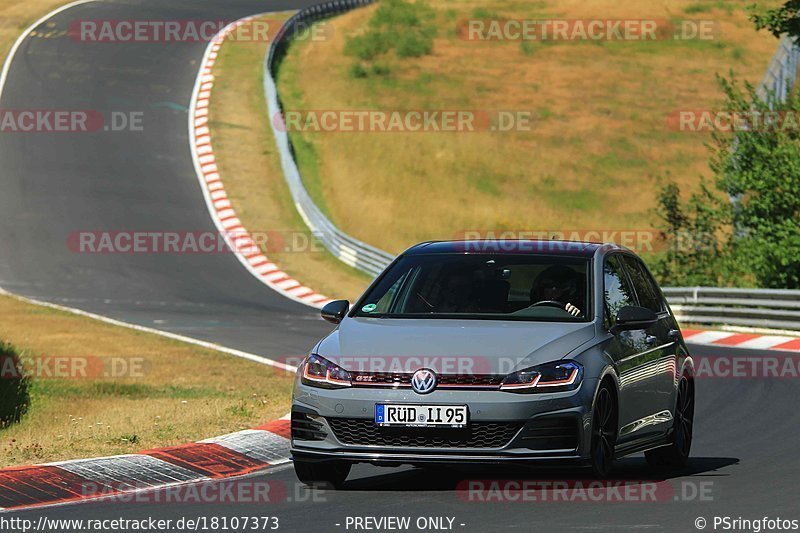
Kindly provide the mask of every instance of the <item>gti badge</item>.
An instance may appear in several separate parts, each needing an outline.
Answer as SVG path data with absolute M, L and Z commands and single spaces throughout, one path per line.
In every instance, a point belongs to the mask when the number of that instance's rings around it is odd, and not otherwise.
M 419 369 L 413 375 L 411 381 L 412 389 L 419 394 L 427 394 L 431 392 L 436 388 L 437 382 L 436 374 L 432 370 L 426 369 Z

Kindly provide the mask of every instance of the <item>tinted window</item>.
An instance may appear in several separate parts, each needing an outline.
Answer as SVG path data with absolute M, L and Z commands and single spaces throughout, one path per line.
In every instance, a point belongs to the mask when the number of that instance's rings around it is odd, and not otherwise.
M 614 325 L 617 314 L 622 307 L 627 306 L 636 305 L 632 290 L 621 266 L 618 255 L 612 255 L 607 257 L 604 266 L 604 290 L 605 306 L 608 317 L 609 325 Z
M 362 299 L 359 308 L 354 311 L 354 316 L 389 318 L 497 318 L 517 320 L 546 320 L 583 321 L 591 317 L 588 308 L 589 263 L 587 259 L 530 254 L 447 254 L 412 255 L 401 258 Z
M 639 304 L 657 313 L 662 311 L 661 299 L 658 291 L 651 277 L 640 260 L 628 255 L 622 257 L 639 300 Z

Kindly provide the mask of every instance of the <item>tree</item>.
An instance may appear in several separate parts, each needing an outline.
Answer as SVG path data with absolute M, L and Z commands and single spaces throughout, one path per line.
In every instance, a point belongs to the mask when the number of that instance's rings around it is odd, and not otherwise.
M 731 238 L 735 258 L 748 268 L 760 286 L 780 288 L 800 288 L 800 97 L 795 89 L 782 102 L 770 93 L 761 99 L 752 86 L 745 83 L 743 89 L 733 78 L 729 80 L 718 78 L 726 97 L 726 111 L 749 110 L 750 121 L 745 125 L 751 130 L 738 132 L 735 136 L 714 134 L 715 146 L 710 165 L 717 178 L 718 188 L 737 200 L 733 215 L 736 231 Z
M 794 90 L 782 102 L 771 93 L 762 98 L 750 84 L 740 84 L 732 75 L 729 79 L 717 77 L 725 98 L 723 111 L 740 118 L 735 133 L 714 131 L 710 152 L 710 167 L 714 174 L 715 194 L 704 183 L 683 208 L 678 187 L 670 182 L 658 194 L 664 237 L 669 246 L 667 253 L 654 267 L 664 283 L 679 285 L 701 284 L 746 286 L 751 285 L 774 288 L 800 288 L 800 98 Z
M 775 37 L 780 38 L 782 34 L 787 34 L 797 40 L 800 35 L 800 0 L 789 0 L 780 7 L 759 12 L 756 5 L 751 6 L 751 11 L 750 20 L 754 23 L 757 30 L 768 29 Z

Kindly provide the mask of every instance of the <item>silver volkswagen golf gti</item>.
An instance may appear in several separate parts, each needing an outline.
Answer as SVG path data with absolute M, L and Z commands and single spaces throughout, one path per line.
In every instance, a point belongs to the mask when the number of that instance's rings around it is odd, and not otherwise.
M 343 484 L 353 463 L 366 462 L 378 465 L 522 462 L 588 465 L 599 478 L 609 473 L 615 458 L 643 451 L 650 465 L 676 468 L 686 464 L 691 444 L 694 407 L 694 367 L 676 321 L 661 292 L 642 260 L 629 250 L 617 245 L 560 241 L 492 241 L 423 242 L 397 257 L 351 309 L 347 301 L 330 302 L 321 315 L 339 326 L 315 346 L 297 370 L 291 417 L 291 447 L 297 478 L 306 483 Z

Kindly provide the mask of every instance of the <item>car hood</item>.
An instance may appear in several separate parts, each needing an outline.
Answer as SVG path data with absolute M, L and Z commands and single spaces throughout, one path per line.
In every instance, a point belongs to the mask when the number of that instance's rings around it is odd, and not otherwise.
M 593 323 L 573 323 L 483 320 L 359 318 L 345 318 L 338 328 L 317 345 L 316 353 L 351 371 L 382 372 L 412 372 L 420 368 L 429 368 L 438 373 L 472 372 L 478 374 L 504 374 L 546 362 L 561 359 L 592 339 L 595 335 Z

